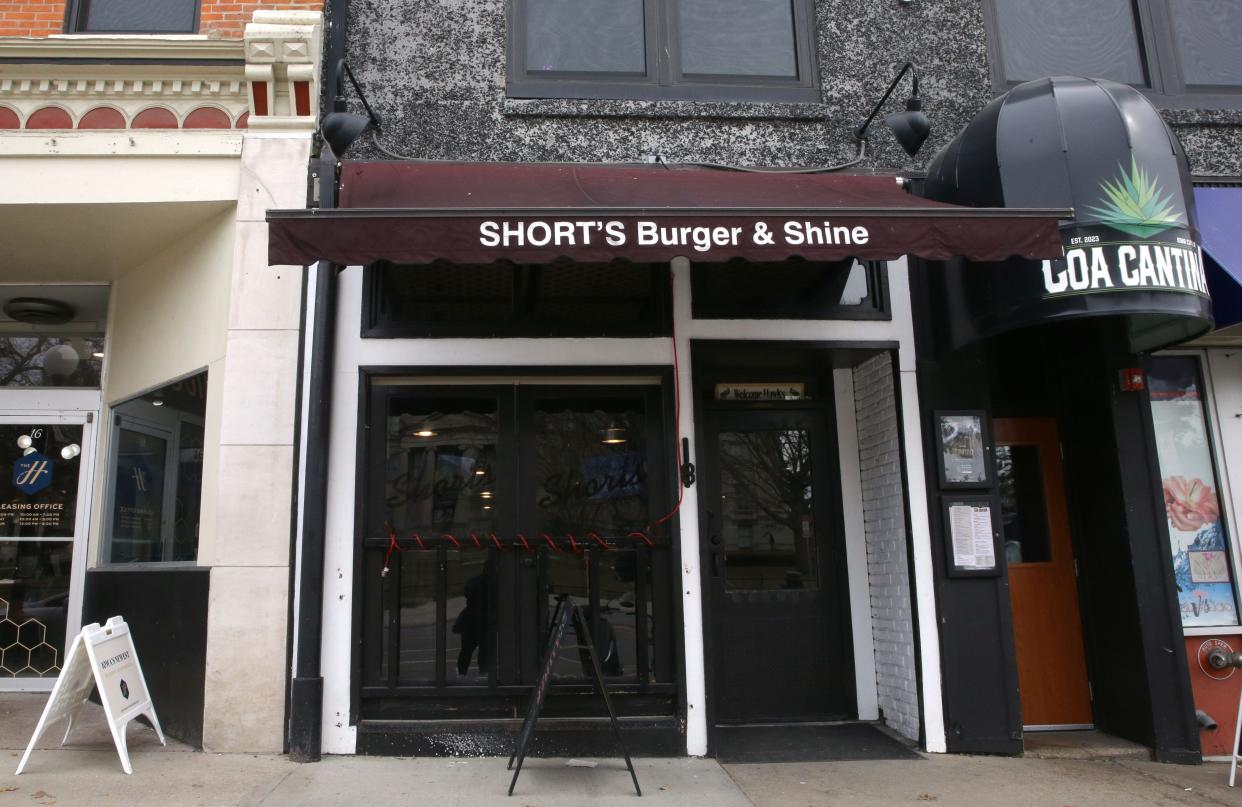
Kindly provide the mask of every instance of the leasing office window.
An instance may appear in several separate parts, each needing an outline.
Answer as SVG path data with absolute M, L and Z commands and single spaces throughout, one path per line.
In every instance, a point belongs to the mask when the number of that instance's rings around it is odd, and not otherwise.
M 104 524 L 105 532 L 104 563 L 195 561 L 197 554 L 201 504 L 207 372 L 203 372 L 113 407 L 109 449 L 111 475 Z
M 198 25 L 199 0 L 70 0 L 66 29 L 71 33 L 196 33 Z
M 513 97 L 817 102 L 819 98 L 815 82 L 813 0 L 513 0 L 509 42 L 508 94 Z
M 1025 0 L 990 0 L 984 5 L 988 12 L 994 77 L 1001 86 L 1052 75 L 1077 75 L 1108 79 L 1146 88 L 1175 105 L 1242 106 L 1242 17 L 1236 0 L 1051 0 L 1034 4 Z

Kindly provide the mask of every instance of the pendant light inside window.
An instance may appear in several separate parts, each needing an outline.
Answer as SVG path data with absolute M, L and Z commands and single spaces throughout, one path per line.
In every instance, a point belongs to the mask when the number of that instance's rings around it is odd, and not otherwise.
M 617 445 L 626 443 L 628 439 L 625 428 L 613 424 L 604 430 L 601 443 L 608 445 Z

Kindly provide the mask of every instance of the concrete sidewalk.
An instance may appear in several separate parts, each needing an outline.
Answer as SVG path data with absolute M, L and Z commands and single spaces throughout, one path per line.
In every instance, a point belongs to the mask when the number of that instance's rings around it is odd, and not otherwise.
M 150 729 L 133 724 L 128 735 L 135 774 L 124 775 L 100 714 L 91 714 L 65 750 L 55 747 L 59 737 L 41 744 L 21 777 L 12 775 L 39 711 L 45 696 L 4 696 L 0 702 L 0 805 L 179 807 L 183 805 L 248 805 L 314 807 L 367 805 L 437 807 L 612 807 L 616 805 L 679 805 L 696 807 L 868 807 L 927 804 L 978 807 L 1065 807 L 1185 805 L 1242 805 L 1242 789 L 1227 788 L 1228 765 L 1171 766 L 1130 758 L 1087 759 L 970 757 L 939 755 L 904 761 L 720 765 L 708 759 L 636 759 L 644 797 L 637 801 L 622 760 L 599 759 L 595 768 L 566 767 L 564 759 L 529 759 L 512 798 L 504 796 L 510 778 L 503 758 L 417 759 L 332 756 L 317 764 L 297 765 L 280 756 L 201 753 L 175 742 L 161 748 Z

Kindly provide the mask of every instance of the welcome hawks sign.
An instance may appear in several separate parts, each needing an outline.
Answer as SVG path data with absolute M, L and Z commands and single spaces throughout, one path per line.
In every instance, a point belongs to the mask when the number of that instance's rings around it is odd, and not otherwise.
M 1044 297 L 1128 289 L 1168 290 L 1208 296 L 1201 251 L 1189 230 L 1184 206 L 1177 203 L 1175 195 L 1167 192 L 1133 158 L 1129 171 L 1119 167 L 1117 177 L 1100 183 L 1102 198 L 1098 204 L 1088 206 L 1086 212 L 1100 222 L 1069 227 L 1062 230 L 1066 252 L 1064 260 L 1042 262 Z

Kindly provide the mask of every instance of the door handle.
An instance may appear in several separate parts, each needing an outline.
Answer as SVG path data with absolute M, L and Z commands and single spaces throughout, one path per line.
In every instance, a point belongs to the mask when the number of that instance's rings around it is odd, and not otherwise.
M 722 575 L 722 562 L 723 552 L 713 551 L 711 555 L 712 574 L 713 578 L 720 578 Z

